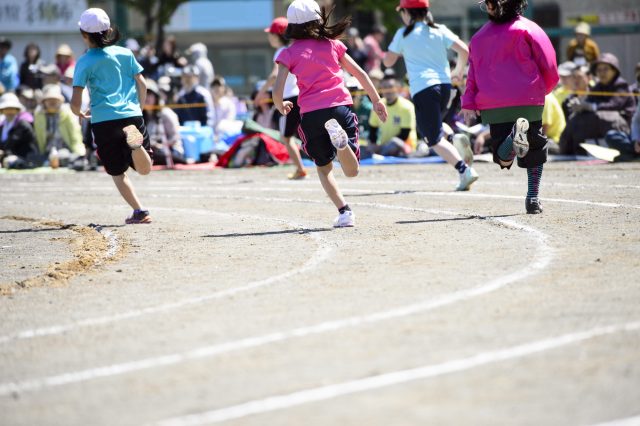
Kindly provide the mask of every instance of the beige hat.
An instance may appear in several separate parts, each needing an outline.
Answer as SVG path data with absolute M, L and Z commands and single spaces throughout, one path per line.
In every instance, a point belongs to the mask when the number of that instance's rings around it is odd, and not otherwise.
M 69 45 L 65 44 L 63 44 L 59 46 L 56 52 L 56 56 L 60 55 L 67 56 L 73 56 L 73 52 Z
M 65 99 L 62 94 L 61 87 L 56 84 L 50 84 L 43 87 L 42 100 L 53 99 L 59 100 L 64 103 Z
M 13 93 L 9 92 L 10 93 L 6 93 L 0 97 L 0 110 L 10 108 L 14 108 L 23 111 L 24 107 L 19 100 L 17 96 Z
M 590 36 L 591 32 L 591 29 L 589 25 L 585 22 L 580 22 L 575 28 L 574 32 L 577 34 L 583 34 L 589 36 Z

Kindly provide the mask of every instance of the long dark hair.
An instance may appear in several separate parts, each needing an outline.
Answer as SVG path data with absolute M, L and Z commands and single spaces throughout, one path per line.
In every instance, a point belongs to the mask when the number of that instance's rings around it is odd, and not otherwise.
M 338 39 L 342 37 L 347 29 L 351 24 L 351 17 L 347 17 L 343 18 L 333 25 L 329 25 L 329 19 L 335 9 L 334 5 L 330 10 L 323 6 L 321 8 L 321 16 L 319 20 L 310 21 L 302 24 L 289 24 L 285 33 L 285 37 L 292 40 L 299 39 L 314 39 L 318 40 L 327 39 Z
M 120 34 L 117 28 L 113 27 L 105 31 L 96 33 L 90 33 L 80 30 L 82 34 L 86 34 L 93 44 L 100 48 L 115 45 L 120 39 Z
M 433 15 L 429 13 L 429 8 L 406 8 L 405 11 L 409 14 L 410 18 L 410 22 L 403 32 L 403 36 L 406 37 L 412 32 L 415 27 L 415 24 L 419 22 L 426 22 L 429 27 L 434 28 L 439 28 L 434 21 Z
M 504 23 L 512 21 L 523 14 L 528 5 L 527 0 L 485 0 L 486 3 L 493 5 L 496 11 L 495 11 L 494 15 L 489 15 L 490 20 L 497 23 Z

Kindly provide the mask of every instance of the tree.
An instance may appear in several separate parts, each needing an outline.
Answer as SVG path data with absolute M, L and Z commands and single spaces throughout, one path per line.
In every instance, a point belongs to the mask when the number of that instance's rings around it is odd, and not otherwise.
M 393 33 L 400 25 L 398 15 L 395 9 L 400 2 L 396 0 L 344 0 L 345 5 L 349 13 L 352 14 L 355 10 L 368 11 L 380 11 L 383 17 L 384 25 Z
M 164 39 L 164 27 L 168 25 L 173 15 L 179 6 L 190 0 L 116 0 L 117 3 L 123 4 L 139 12 L 144 17 L 145 27 L 145 37 L 148 41 L 152 39 L 154 25 L 156 28 L 156 51 L 160 53 Z

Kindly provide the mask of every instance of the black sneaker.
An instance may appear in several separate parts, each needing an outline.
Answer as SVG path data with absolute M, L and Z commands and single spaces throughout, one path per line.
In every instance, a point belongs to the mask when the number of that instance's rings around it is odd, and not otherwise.
M 134 210 L 132 215 L 125 220 L 125 224 L 147 224 L 152 222 L 152 220 L 148 210 Z
M 525 204 L 526 208 L 527 214 L 539 214 L 543 212 L 542 206 L 540 201 L 539 198 L 526 198 Z

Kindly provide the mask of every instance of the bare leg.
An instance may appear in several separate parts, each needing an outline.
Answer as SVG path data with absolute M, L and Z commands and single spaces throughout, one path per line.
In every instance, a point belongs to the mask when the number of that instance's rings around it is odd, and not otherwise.
M 304 166 L 303 166 L 299 148 L 291 136 L 287 138 L 284 138 L 286 148 L 287 148 L 290 157 L 298 172 L 304 172 Z
M 143 148 L 139 148 L 132 151 L 132 158 L 136 171 L 141 175 L 148 175 L 151 170 L 152 162 L 147 151 Z
M 317 167 L 317 172 L 321 183 L 326 193 L 337 208 L 339 209 L 343 207 L 347 204 L 341 192 L 338 187 L 335 177 L 332 171 L 333 170 L 333 166 L 330 162 L 327 166 Z
M 125 172 L 124 174 L 117 176 L 111 176 L 117 188 L 122 196 L 129 205 L 135 210 L 143 210 L 139 200 L 136 195 L 133 186 Z M 136 151 L 145 151 L 140 149 Z
M 453 145 L 443 138 L 433 148 L 435 152 L 449 164 L 455 167 L 458 162 L 463 160 L 460 155 Z
M 346 149 L 337 149 L 337 156 L 342 168 L 343 172 L 346 177 L 356 177 L 359 172 L 359 164 L 356 156 L 354 152 L 348 147 Z

